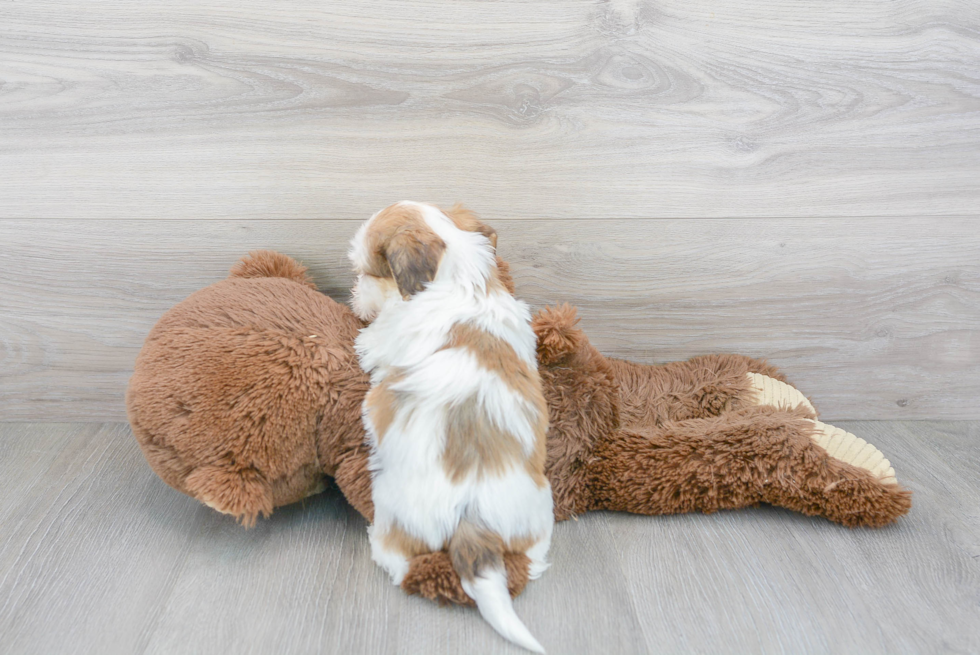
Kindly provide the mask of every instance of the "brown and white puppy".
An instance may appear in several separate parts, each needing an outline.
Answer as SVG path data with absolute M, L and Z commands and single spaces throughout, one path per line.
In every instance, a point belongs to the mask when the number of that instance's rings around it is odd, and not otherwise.
M 400 585 L 415 555 L 447 549 L 466 592 L 473 598 L 485 619 L 504 637 L 533 651 L 544 652 L 515 613 L 508 593 L 503 553 L 524 551 L 531 561 L 531 579 L 544 572 L 554 521 L 551 490 L 544 472 L 547 411 L 536 366 L 536 342 L 527 306 L 509 294 L 495 258 L 496 233 L 459 206 L 445 212 L 431 205 L 403 202 L 384 209 L 364 224 L 352 240 L 350 256 L 358 276 L 352 305 L 361 318 L 374 321 L 355 340 L 361 365 L 371 376 L 372 387 L 362 407 L 370 448 L 375 523 L 369 528 L 373 559 Z

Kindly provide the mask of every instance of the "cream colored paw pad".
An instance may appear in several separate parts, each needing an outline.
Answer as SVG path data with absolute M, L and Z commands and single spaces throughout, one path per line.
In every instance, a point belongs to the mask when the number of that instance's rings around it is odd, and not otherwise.
M 815 443 L 824 449 L 831 456 L 841 461 L 869 471 L 884 484 L 897 484 L 895 472 L 888 459 L 884 457 L 883 453 L 871 444 L 851 433 L 839 428 L 817 421 L 811 421 L 816 425 L 817 430 L 813 437 Z
M 785 383 L 765 375 L 754 373 L 747 373 L 752 389 L 752 395 L 750 399 L 757 405 L 766 405 L 775 407 L 792 409 L 801 406 L 816 414 L 815 409 L 806 397 L 797 389 Z

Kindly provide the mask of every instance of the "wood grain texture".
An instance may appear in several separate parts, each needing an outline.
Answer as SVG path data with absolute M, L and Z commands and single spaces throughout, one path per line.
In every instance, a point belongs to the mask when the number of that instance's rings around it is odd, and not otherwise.
M 190 545 L 180 576 L 154 623 L 145 653 L 168 654 L 192 651 L 202 653 L 395 653 L 396 618 L 389 613 L 390 596 L 398 592 L 371 561 L 366 522 L 346 503 L 336 488 L 320 496 L 283 509 L 249 532 L 203 507 L 195 511 L 208 515 L 203 528 Z
M 977 418 L 980 380 L 980 229 L 969 219 L 888 219 L 860 220 L 709 220 L 509 221 L 498 224 L 501 254 L 512 263 L 519 295 L 536 307 L 566 301 L 579 306 L 583 329 L 605 354 L 651 363 L 677 360 L 712 352 L 734 352 L 773 360 L 813 401 L 826 419 Z M 123 394 L 135 357 L 153 323 L 170 307 L 194 291 L 225 277 L 232 264 L 250 249 L 269 247 L 292 255 L 309 264 L 321 289 L 343 302 L 352 281 L 344 252 L 358 221 L 0 221 L 0 405 L 2 420 L 124 420 Z
M 153 7 L 140 0 L 81 3 L 37 1 L 3 4 L 0 15 L 0 218 L 355 218 L 400 198 L 471 202 L 490 219 L 545 218 L 975 215 L 980 204 L 980 5 L 972 0 L 818 3 L 777 0 L 715 4 L 626 0 L 506 0 L 500 1 L 384 0 L 366 9 L 350 2 L 229 0 L 180 0 Z
M 147 475 L 146 466 L 127 425 L 5 425 L 0 433 L 0 468 L 4 480 L 20 477 L 24 482 L 0 493 L 0 632 L 4 635 L 4 651 L 12 653 L 134 653 L 142 651 L 152 619 L 162 611 L 163 603 L 177 578 L 190 536 L 199 530 L 200 513 L 196 502 L 175 493 L 163 493 L 162 482 Z
M 522 652 L 494 634 L 474 610 L 443 607 L 400 593 L 370 559 L 365 523 L 334 489 L 277 512 L 250 531 L 167 487 L 148 470 L 126 425 L 24 425 L 0 424 L 0 474 L 16 481 L 0 497 L 0 629 L 8 652 L 147 653 L 401 653 L 422 655 L 465 652 L 515 655 Z M 980 580 L 980 551 L 978 422 L 849 422 L 839 424 L 881 447 L 915 495 L 911 515 L 882 530 L 853 530 L 770 507 L 702 515 L 653 517 L 597 512 L 557 525 L 551 553 L 552 567 L 516 601 L 516 609 L 550 653 L 819 653 L 976 652 L 980 647 L 980 612 L 975 599 Z

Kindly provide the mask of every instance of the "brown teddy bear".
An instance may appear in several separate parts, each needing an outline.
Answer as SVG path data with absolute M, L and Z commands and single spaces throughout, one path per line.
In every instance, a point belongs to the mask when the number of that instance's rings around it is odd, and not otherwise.
M 601 356 L 576 325 L 575 309 L 567 305 L 543 310 L 534 317 L 540 371 L 550 415 L 546 460 L 557 520 L 600 509 L 655 515 L 695 511 L 710 512 L 767 503 L 852 526 L 884 526 L 908 512 L 912 494 L 898 485 L 888 462 L 878 450 L 853 435 L 819 422 L 808 400 L 766 362 L 735 355 L 711 355 L 654 367 Z M 370 381 L 359 367 L 352 343 L 362 325 L 349 309 L 318 292 L 303 267 L 287 256 L 262 250 L 240 260 L 227 279 L 200 290 L 168 311 L 151 331 L 136 362 L 126 397 L 129 420 L 150 467 L 171 486 L 251 527 L 259 515 L 323 490 L 326 476 L 333 477 L 351 504 L 370 521 L 373 512 L 360 408 Z M 402 586 L 407 592 L 442 601 L 470 604 L 444 551 L 415 557 Z M 513 552 L 505 557 L 512 595 L 520 592 L 527 580 L 527 558 Z M 513 289 L 506 263 L 500 262 L 506 283 Z

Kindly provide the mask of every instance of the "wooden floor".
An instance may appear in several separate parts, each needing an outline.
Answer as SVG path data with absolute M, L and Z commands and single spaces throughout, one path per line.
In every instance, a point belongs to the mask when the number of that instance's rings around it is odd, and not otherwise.
M 126 424 L 0 424 L 0 630 L 4 653 L 163 653 L 516 653 L 470 609 L 446 608 L 401 593 L 370 560 L 365 523 L 333 488 L 303 504 L 283 508 L 250 531 L 167 487 L 146 466 Z M 974 653 L 980 651 L 980 513 L 979 422 L 850 422 L 840 424 L 882 448 L 915 496 L 911 515 L 882 530 L 852 530 L 771 507 L 715 514 L 654 517 L 595 512 L 557 526 L 550 570 L 516 601 L 517 610 L 550 653 Z

